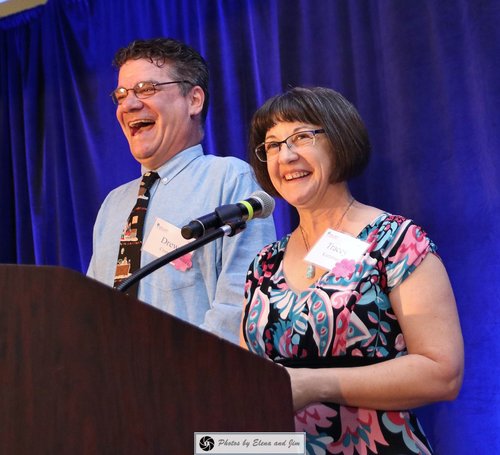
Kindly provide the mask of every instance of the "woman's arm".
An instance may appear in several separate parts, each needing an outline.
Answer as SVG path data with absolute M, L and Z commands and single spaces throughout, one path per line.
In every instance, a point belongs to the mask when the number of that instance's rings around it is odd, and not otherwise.
M 245 349 L 248 350 L 248 347 L 244 338 L 243 331 L 243 326 L 245 310 L 247 305 L 247 301 L 245 298 L 243 305 L 242 319 L 240 324 L 239 341 L 240 346 Z
M 340 403 L 348 406 L 392 410 L 411 408 L 442 400 L 451 400 L 457 397 L 462 382 L 464 357 L 463 352 L 463 341 L 453 292 L 445 269 L 441 261 L 433 254 L 429 254 L 405 281 L 390 293 L 391 304 L 400 324 L 407 345 L 408 355 L 370 366 L 350 368 L 296 369 L 288 369 L 291 379 L 294 403 L 294 409 L 299 409 L 313 402 L 323 401 Z

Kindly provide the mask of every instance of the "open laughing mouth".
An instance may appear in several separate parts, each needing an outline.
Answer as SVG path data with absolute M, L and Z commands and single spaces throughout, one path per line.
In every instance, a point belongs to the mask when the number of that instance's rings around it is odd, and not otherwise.
M 134 136 L 144 129 L 150 127 L 155 124 L 155 121 L 150 119 L 139 119 L 141 120 L 137 120 L 130 122 L 129 122 L 128 126 L 129 126 L 131 133 L 132 136 Z

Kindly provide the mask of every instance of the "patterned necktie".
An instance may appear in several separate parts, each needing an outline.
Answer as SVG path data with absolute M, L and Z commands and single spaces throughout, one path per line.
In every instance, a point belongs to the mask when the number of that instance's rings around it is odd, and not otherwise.
M 141 260 L 141 250 L 142 246 L 144 222 L 149 201 L 150 193 L 150 189 L 159 176 L 156 172 L 149 171 L 144 174 L 141 182 L 137 201 L 130 214 L 126 225 L 122 233 L 120 241 L 120 247 L 117 261 L 114 284 L 114 288 L 134 272 L 140 268 Z M 138 282 L 128 289 L 126 293 L 132 296 L 137 297 Z

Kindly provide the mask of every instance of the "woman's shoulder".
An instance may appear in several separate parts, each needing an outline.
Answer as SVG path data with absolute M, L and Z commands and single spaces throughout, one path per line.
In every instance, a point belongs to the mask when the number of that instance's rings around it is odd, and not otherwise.
M 273 268 L 275 265 L 280 263 L 283 258 L 284 253 L 287 244 L 290 238 L 290 233 L 280 239 L 266 245 L 257 253 L 254 259 L 250 265 L 250 269 L 264 269 Z
M 363 230 L 367 230 L 379 229 L 384 226 L 391 225 L 395 227 L 408 225 L 410 224 L 419 226 L 410 218 L 399 214 L 394 214 L 376 207 L 366 205 L 359 203 L 359 209 L 354 222 L 359 229 L 358 232 L 362 232 Z
M 349 230 L 351 234 L 360 234 L 370 227 L 378 224 L 385 219 L 388 213 L 378 208 L 357 202 L 355 206 L 349 221 Z
M 412 219 L 402 215 L 392 213 L 378 209 L 374 209 L 366 213 L 371 213 L 372 217 L 359 233 L 358 238 L 368 242 L 374 249 L 383 251 L 387 254 L 393 255 L 397 251 L 401 249 L 402 251 L 413 250 L 421 250 L 436 252 L 437 247 L 433 241 L 422 226 L 418 224 Z
M 264 246 L 259 253 L 258 256 L 265 256 L 269 254 L 274 255 L 285 250 L 290 238 L 291 234 L 290 233 L 285 235 L 281 238 Z

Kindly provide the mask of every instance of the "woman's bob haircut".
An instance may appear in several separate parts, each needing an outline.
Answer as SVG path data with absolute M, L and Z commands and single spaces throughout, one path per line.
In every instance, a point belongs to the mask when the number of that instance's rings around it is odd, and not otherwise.
M 274 196 L 279 196 L 270 179 L 267 169 L 267 163 L 259 161 L 255 153 L 255 148 L 265 141 L 268 130 L 280 122 L 302 122 L 325 130 L 325 134 L 329 144 L 334 164 L 330 178 L 331 183 L 346 181 L 360 174 L 368 164 L 370 153 L 370 145 L 367 130 L 356 108 L 339 93 L 329 88 L 318 87 L 312 88 L 297 87 L 269 99 L 256 111 L 252 119 L 249 141 L 249 148 L 250 162 L 254 170 L 257 180 L 264 190 Z

